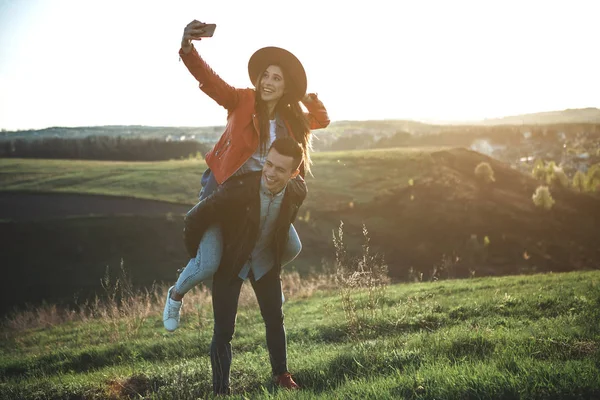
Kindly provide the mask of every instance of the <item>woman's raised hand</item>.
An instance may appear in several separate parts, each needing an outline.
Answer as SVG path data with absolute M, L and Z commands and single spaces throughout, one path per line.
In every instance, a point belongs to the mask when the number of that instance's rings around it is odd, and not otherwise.
M 181 47 L 184 53 L 187 53 L 191 50 L 192 46 L 191 40 L 200 40 L 201 36 L 204 32 L 205 23 L 195 20 L 194 20 L 185 27 L 181 43 Z
M 316 97 L 316 94 L 310 93 L 306 93 L 301 100 L 304 103 L 311 103 L 313 100 L 313 96 Z

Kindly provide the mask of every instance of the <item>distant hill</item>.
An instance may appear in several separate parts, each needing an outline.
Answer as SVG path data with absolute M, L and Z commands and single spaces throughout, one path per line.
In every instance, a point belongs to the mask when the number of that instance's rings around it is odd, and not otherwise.
M 354 121 L 333 121 L 327 128 L 316 131 L 317 134 L 322 132 L 333 133 L 353 133 L 392 134 L 398 131 L 403 131 L 415 134 L 426 132 L 430 132 L 433 129 L 439 129 L 437 126 L 417 121 L 409 120 L 397 120 L 392 119 L 388 120 L 376 120 Z
M 223 131 L 224 126 L 194 127 L 165 127 L 134 125 L 116 125 L 112 126 L 66 127 L 52 127 L 36 130 L 4 131 L 0 134 L 0 140 L 5 139 L 9 139 L 24 138 L 28 139 L 57 137 L 64 138 L 80 138 L 90 136 L 116 136 L 142 138 L 162 138 L 172 140 L 179 140 L 184 139 L 208 142 L 216 141 Z
M 315 144 L 317 149 L 326 147 L 333 141 L 342 136 L 358 134 L 370 134 L 376 139 L 385 136 L 390 136 L 398 132 L 407 132 L 413 135 L 422 135 L 437 134 L 444 131 L 454 129 L 458 126 L 467 127 L 506 125 L 542 125 L 588 123 L 600 123 L 600 108 L 585 108 L 545 112 L 466 122 L 423 122 L 412 120 L 398 120 L 394 119 L 354 121 L 345 120 L 332 122 L 327 128 L 314 131 L 317 139 Z M 163 138 L 167 140 L 195 140 L 210 144 L 215 143 L 223 132 L 225 126 L 191 127 L 162 127 L 133 125 L 113 126 L 67 127 L 53 127 L 37 130 L 6 131 L 0 132 L 0 139 L 24 138 L 30 139 L 48 137 L 84 137 L 94 135 L 102 135 L 149 138 Z
M 322 132 L 338 133 L 349 130 L 362 131 L 362 133 L 394 133 L 398 131 L 405 131 L 413 134 L 432 133 L 436 133 L 448 127 L 453 127 L 458 125 L 465 126 L 475 126 L 484 125 L 488 126 L 499 125 L 546 125 L 580 123 L 600 123 L 600 109 L 596 108 L 584 108 L 582 109 L 570 109 L 559 111 L 544 112 L 489 119 L 470 121 L 452 122 L 448 121 L 444 122 L 422 122 L 411 120 L 396 120 L 392 119 L 386 120 L 346 121 L 336 121 L 331 123 L 328 128 L 318 131 Z
M 527 114 L 490 119 L 486 119 L 478 123 L 476 122 L 473 124 L 494 125 L 529 125 L 534 124 L 543 125 L 573 123 L 600 123 L 600 109 L 596 108 L 585 108 L 581 109 L 568 109 L 561 111 L 555 111 Z

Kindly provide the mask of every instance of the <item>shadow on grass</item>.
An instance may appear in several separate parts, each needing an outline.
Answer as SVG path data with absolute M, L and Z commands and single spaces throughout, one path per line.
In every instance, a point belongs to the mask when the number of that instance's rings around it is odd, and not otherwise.
M 11 363 L 0 369 L 0 377 L 4 378 L 41 375 L 45 376 L 68 372 L 85 372 L 110 366 L 137 362 L 141 360 L 150 361 L 158 361 L 170 359 L 189 358 L 205 356 L 210 344 L 207 340 L 200 340 L 193 344 L 177 341 L 166 343 L 161 341 L 156 343 L 139 345 L 131 344 L 121 344 L 100 348 L 91 348 L 85 351 L 73 354 L 62 352 L 53 353 L 48 355 L 28 358 Z
M 404 333 L 413 333 L 422 331 L 433 332 L 441 328 L 455 324 L 447 318 L 447 314 L 437 313 L 433 313 L 424 315 L 414 316 L 401 320 L 396 320 L 360 318 L 356 326 L 352 327 L 345 323 L 325 326 L 316 326 L 313 328 L 306 328 L 294 331 L 288 333 L 288 342 L 303 342 L 307 340 L 318 343 L 344 343 L 354 341 L 369 340 L 375 337 L 379 338 L 383 337 L 394 336 Z
M 423 361 L 423 355 L 417 351 L 406 351 L 400 350 L 382 351 L 376 347 L 370 348 L 365 347 L 360 350 L 351 352 L 347 354 L 341 354 L 331 360 L 320 369 L 308 369 L 297 371 L 295 377 L 302 388 L 316 392 L 322 392 L 331 390 L 343 384 L 349 379 L 372 378 L 376 376 L 385 376 L 410 369 L 418 369 Z

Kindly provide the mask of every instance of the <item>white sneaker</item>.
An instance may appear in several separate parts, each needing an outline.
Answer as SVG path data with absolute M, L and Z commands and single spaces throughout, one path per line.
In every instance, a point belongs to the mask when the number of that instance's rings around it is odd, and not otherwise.
M 167 298 L 165 306 L 163 313 L 163 322 L 164 326 L 167 331 L 171 332 L 175 331 L 178 327 L 180 319 L 180 310 L 182 306 L 182 301 L 176 301 L 170 298 L 171 291 L 175 288 L 173 286 L 169 288 L 167 294 Z

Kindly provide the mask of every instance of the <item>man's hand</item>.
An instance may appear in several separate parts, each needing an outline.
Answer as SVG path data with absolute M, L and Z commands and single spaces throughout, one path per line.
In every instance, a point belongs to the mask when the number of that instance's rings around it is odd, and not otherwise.
M 205 32 L 204 28 L 206 25 L 205 23 L 197 21 L 198 20 L 194 20 L 185 27 L 181 43 L 181 47 L 184 53 L 188 54 L 192 47 L 191 40 L 201 40 L 201 35 Z

